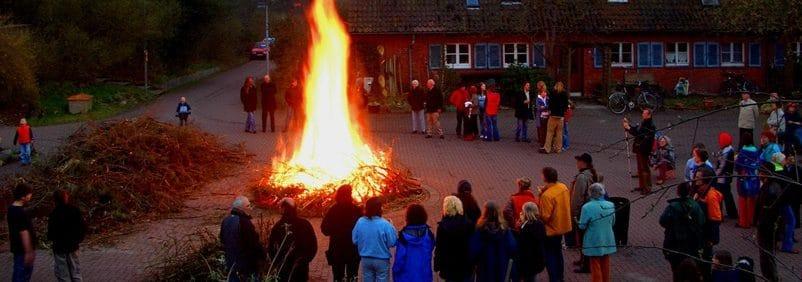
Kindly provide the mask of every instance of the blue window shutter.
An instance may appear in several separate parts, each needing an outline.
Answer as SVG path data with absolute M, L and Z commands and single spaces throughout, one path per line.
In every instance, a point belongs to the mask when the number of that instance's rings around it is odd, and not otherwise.
M 489 68 L 501 68 L 501 48 L 499 44 L 487 44 L 487 64 Z
M 593 57 L 594 67 L 599 68 L 601 68 L 603 63 L 603 53 L 601 49 L 599 48 L 593 48 Z
M 706 65 L 706 44 L 704 43 L 698 42 L 694 44 L 693 55 L 694 61 L 693 63 L 695 67 L 705 67 Z
M 760 43 L 750 43 L 749 46 L 749 63 L 748 61 L 749 66 L 758 67 L 761 65 L 761 60 Z
M 429 48 L 429 65 L 431 69 L 437 69 L 442 67 L 442 56 L 443 54 L 442 45 L 430 45 Z
M 638 61 L 638 67 L 650 67 L 651 65 L 650 44 L 650 43 L 646 42 L 648 43 L 638 43 L 637 55 Z
M 487 68 L 487 44 L 481 43 L 477 43 L 479 44 L 475 44 L 474 60 L 475 64 L 475 68 Z
M 774 59 L 776 68 L 777 67 L 783 67 L 785 62 L 785 58 L 784 45 L 778 42 L 775 46 L 775 59 Z
M 664 62 L 663 57 L 663 47 L 662 43 L 652 43 L 651 47 L 652 65 L 654 67 L 662 67 Z
M 707 66 L 713 67 L 718 66 L 719 66 L 720 62 L 719 51 L 719 44 L 717 43 L 708 43 L 707 46 Z
M 537 43 L 533 45 L 533 60 L 532 62 L 534 67 L 543 68 L 545 67 L 544 46 L 543 44 Z

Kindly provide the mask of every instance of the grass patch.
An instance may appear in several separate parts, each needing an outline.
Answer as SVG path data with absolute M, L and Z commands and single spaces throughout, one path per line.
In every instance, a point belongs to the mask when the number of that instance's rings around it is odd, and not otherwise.
M 41 110 L 39 115 L 28 120 L 33 126 L 37 126 L 106 119 L 137 106 L 154 100 L 157 96 L 152 92 L 147 92 L 140 88 L 131 85 L 97 84 L 84 87 L 76 87 L 70 84 L 56 83 L 45 85 L 42 89 L 42 95 L 39 105 Z M 94 97 L 92 109 L 89 113 L 83 114 L 69 114 L 68 107 L 67 97 L 77 93 L 86 93 Z

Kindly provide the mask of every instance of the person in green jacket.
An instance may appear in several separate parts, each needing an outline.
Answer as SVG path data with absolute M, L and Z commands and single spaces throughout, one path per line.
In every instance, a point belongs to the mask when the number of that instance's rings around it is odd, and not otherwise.
M 582 206 L 579 228 L 584 231 L 582 247 L 582 251 L 583 255 L 590 258 L 590 266 L 592 281 L 611 281 L 610 276 L 610 254 L 617 252 L 615 238 L 613 230 L 613 225 L 615 221 L 615 207 L 613 203 L 604 199 L 605 191 L 603 184 L 599 183 L 594 183 L 589 188 L 590 200 Z
M 678 265 L 689 256 L 694 257 L 699 257 L 703 246 L 703 239 L 702 232 L 705 221 L 705 215 L 698 203 L 689 197 L 691 188 L 689 183 L 685 182 L 677 186 L 677 192 L 679 197 L 668 201 L 669 204 L 664 211 L 659 220 L 660 225 L 665 229 L 663 246 L 664 250 L 664 255 L 671 265 L 673 273 L 676 277 Z

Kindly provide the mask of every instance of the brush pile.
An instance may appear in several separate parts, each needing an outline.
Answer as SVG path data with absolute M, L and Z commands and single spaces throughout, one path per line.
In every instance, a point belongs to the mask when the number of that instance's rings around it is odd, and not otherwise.
M 34 187 L 34 199 L 31 205 L 35 217 L 44 217 L 52 208 L 51 192 L 57 189 L 65 189 L 71 193 L 71 202 L 85 211 L 92 233 L 101 233 L 107 228 L 115 228 L 120 223 L 134 221 L 146 217 L 179 210 L 187 193 L 197 189 L 207 183 L 233 174 L 238 166 L 244 163 L 248 157 L 241 146 L 228 146 L 217 137 L 190 127 L 180 127 L 160 122 L 148 117 L 129 120 L 122 120 L 84 126 L 66 140 L 64 145 L 49 159 L 34 165 L 27 174 L 6 180 L 2 199 L 8 202 L 11 198 L 11 189 L 16 183 L 25 182 Z
M 429 195 L 421 185 L 420 180 L 413 178 L 409 169 L 391 168 L 372 166 L 364 166 L 359 169 L 355 176 L 363 179 L 354 179 L 340 183 L 330 183 L 321 189 L 313 190 L 308 190 L 301 186 L 276 187 L 271 185 L 269 180 L 271 173 L 281 173 L 274 171 L 270 171 L 267 176 L 252 187 L 256 205 L 262 208 L 277 209 L 281 199 L 288 197 L 295 199 L 300 214 L 309 217 L 322 217 L 327 210 L 334 204 L 334 198 L 336 191 L 341 185 L 359 182 L 366 182 L 370 179 L 382 179 L 379 183 L 372 185 L 368 195 L 356 195 L 358 202 L 363 202 L 373 195 L 379 195 L 388 209 L 405 205 L 412 202 L 420 202 Z

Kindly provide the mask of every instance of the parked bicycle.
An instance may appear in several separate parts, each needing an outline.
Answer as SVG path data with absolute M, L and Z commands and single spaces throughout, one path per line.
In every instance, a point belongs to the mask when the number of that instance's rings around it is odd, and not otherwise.
M 622 114 L 635 108 L 643 109 L 647 108 L 657 110 L 660 106 L 662 98 L 654 91 L 649 89 L 648 84 L 638 80 L 633 91 L 629 91 L 627 86 L 622 83 L 618 84 L 615 91 L 608 97 L 608 109 L 615 114 Z M 631 97 L 637 93 L 634 100 Z
M 757 86 L 746 78 L 744 74 L 727 71 L 723 72 L 723 74 L 726 78 L 722 83 L 721 91 L 723 95 L 728 96 L 735 96 L 742 92 L 748 92 L 753 93 L 758 91 Z

